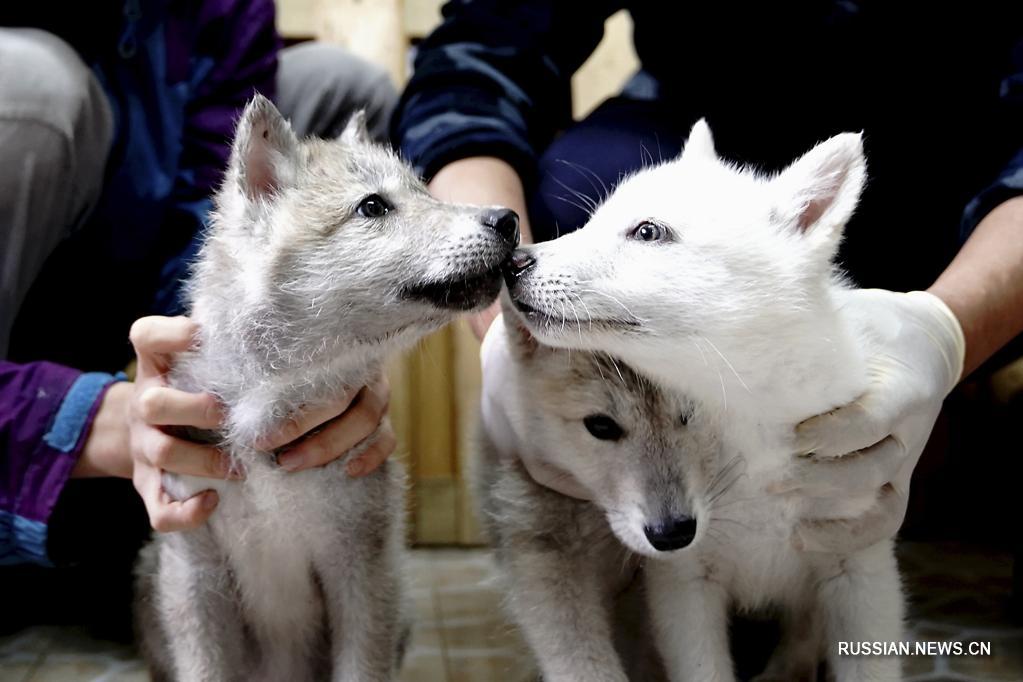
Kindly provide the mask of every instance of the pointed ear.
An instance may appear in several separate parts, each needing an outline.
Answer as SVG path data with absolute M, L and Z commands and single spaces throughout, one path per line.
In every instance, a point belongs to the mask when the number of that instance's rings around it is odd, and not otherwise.
M 842 236 L 842 231 L 854 212 L 864 185 L 866 176 L 866 163 L 863 151 L 862 133 L 843 133 L 822 142 L 795 162 L 772 181 L 774 196 L 774 217 L 783 227 L 799 232 L 829 251 L 829 258 L 834 255 Z
M 695 123 L 685 144 L 682 154 L 683 159 L 703 158 L 712 160 L 717 159 L 713 138 L 708 124 L 705 119 L 701 118 Z
M 290 126 L 270 100 L 261 95 L 257 94 L 246 107 L 237 126 L 231 157 L 231 167 L 235 172 L 242 193 L 251 201 L 268 200 L 282 189 L 293 184 L 299 163 L 299 141 Z
M 339 137 L 345 144 L 366 144 L 371 142 L 371 138 L 367 128 L 365 111 L 361 109 L 353 113 Z

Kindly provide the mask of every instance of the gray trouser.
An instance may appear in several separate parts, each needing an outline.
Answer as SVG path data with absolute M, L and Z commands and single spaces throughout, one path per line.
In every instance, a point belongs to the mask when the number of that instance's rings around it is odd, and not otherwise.
M 104 170 L 112 141 L 112 119 L 108 101 L 97 80 L 71 47 L 50 33 L 34 29 L 0 27 L 0 360 L 6 356 L 11 328 L 25 296 L 48 256 L 63 239 L 83 225 L 101 195 Z M 300 135 L 335 136 L 354 110 L 365 109 L 372 134 L 383 140 L 398 95 L 384 71 L 336 47 L 316 43 L 291 47 L 281 52 L 278 74 L 278 105 Z

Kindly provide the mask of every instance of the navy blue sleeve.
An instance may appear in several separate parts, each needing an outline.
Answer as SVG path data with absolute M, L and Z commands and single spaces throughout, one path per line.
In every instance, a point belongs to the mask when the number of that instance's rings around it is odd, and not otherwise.
M 602 40 L 605 19 L 622 6 L 620 0 L 596 0 L 585 3 L 571 3 L 554 0 L 452 0 L 443 7 L 444 22 L 419 46 L 413 75 L 392 120 L 392 134 L 399 149 L 427 179 L 451 161 L 478 155 L 496 156 L 510 163 L 524 179 L 533 176 L 536 157 L 557 132 L 571 123 L 571 77 Z
M 1023 193 L 1023 36 L 1015 42 L 1010 54 L 1008 72 L 999 85 L 999 99 L 1003 117 L 1008 123 L 1005 130 L 1005 156 L 1010 157 L 1008 162 L 994 180 L 969 202 L 962 217 L 961 235 L 964 240 L 988 213 L 1000 204 Z

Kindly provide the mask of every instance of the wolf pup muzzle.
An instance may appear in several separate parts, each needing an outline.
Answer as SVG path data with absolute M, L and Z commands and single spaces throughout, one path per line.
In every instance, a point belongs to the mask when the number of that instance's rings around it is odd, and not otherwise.
M 486 269 L 474 273 L 460 274 L 450 279 L 427 283 L 406 290 L 406 297 L 423 300 L 443 309 L 468 311 L 486 306 L 493 302 L 500 292 L 503 280 L 502 271 L 503 264 L 518 245 L 520 239 L 519 218 L 516 212 L 510 209 L 486 209 L 480 216 L 480 223 L 494 232 L 500 239 L 500 247 Z

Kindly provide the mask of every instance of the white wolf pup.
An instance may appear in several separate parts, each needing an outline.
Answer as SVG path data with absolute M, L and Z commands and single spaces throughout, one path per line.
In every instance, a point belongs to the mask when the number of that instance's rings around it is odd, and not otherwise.
M 212 486 L 221 496 L 217 511 L 201 529 L 159 536 L 147 550 L 140 567 L 139 629 L 145 654 L 157 679 L 194 681 L 321 680 L 373 682 L 393 679 L 400 654 L 402 631 L 403 472 L 393 460 L 365 478 L 349 478 L 342 462 L 288 474 L 252 445 L 301 407 L 326 402 L 348 387 L 362 386 L 378 371 L 385 356 L 447 323 L 458 312 L 482 307 L 494 299 L 501 287 L 500 264 L 518 241 L 517 217 L 512 211 L 454 206 L 433 200 L 421 182 L 390 150 L 369 143 L 361 116 L 356 116 L 338 140 L 300 140 L 269 101 L 259 96 L 248 105 L 238 125 L 229 168 L 215 200 L 213 223 L 188 286 L 191 314 L 201 328 L 197 348 L 177 360 L 170 382 L 178 388 L 215 393 L 226 406 L 225 428 L 215 439 L 245 475 L 242 481 L 219 481 L 164 475 L 164 488 L 178 500 Z
M 648 588 L 659 648 L 672 681 L 735 679 L 728 644 L 728 611 L 780 607 L 787 633 L 764 679 L 811 680 L 823 655 L 839 682 L 898 680 L 901 666 L 895 657 L 839 657 L 839 641 L 902 639 L 903 599 L 891 540 L 845 555 L 800 552 L 793 547 L 792 528 L 802 504 L 833 504 L 768 493 L 815 474 L 813 461 L 795 462 L 794 424 L 857 399 L 868 385 L 865 357 L 872 340 L 862 337 L 862 321 L 843 311 L 844 286 L 832 260 L 865 181 L 865 163 L 859 134 L 842 134 L 823 142 L 775 177 L 765 177 L 720 161 L 715 152 L 709 128 L 700 120 L 678 159 L 627 178 L 581 230 L 552 242 L 515 252 L 506 275 L 513 301 L 530 331 L 544 344 L 610 352 L 670 389 L 691 397 L 725 424 L 722 448 L 741 457 L 743 475 L 722 491 L 693 500 L 696 528 L 692 546 L 647 563 Z M 835 518 L 854 517 L 876 504 L 876 495 L 831 507 Z M 638 513 L 623 522 L 640 538 L 646 520 Z M 888 444 L 882 441 L 871 456 L 885 457 Z
M 558 349 L 538 344 L 507 308 L 484 343 L 501 345 L 511 367 L 503 386 L 507 430 L 484 419 L 480 434 L 481 451 L 473 477 L 507 595 L 506 606 L 528 641 L 546 682 L 651 682 L 665 679 L 652 639 L 648 609 L 643 604 L 642 559 L 656 553 L 650 543 L 667 552 L 691 543 L 696 527 L 691 499 L 711 497 L 736 476 L 734 463 L 722 462 L 716 424 L 695 403 L 663 390 L 605 354 Z M 566 495 L 538 483 L 529 472 L 544 466 Z M 644 520 L 639 532 L 631 523 L 636 517 Z

